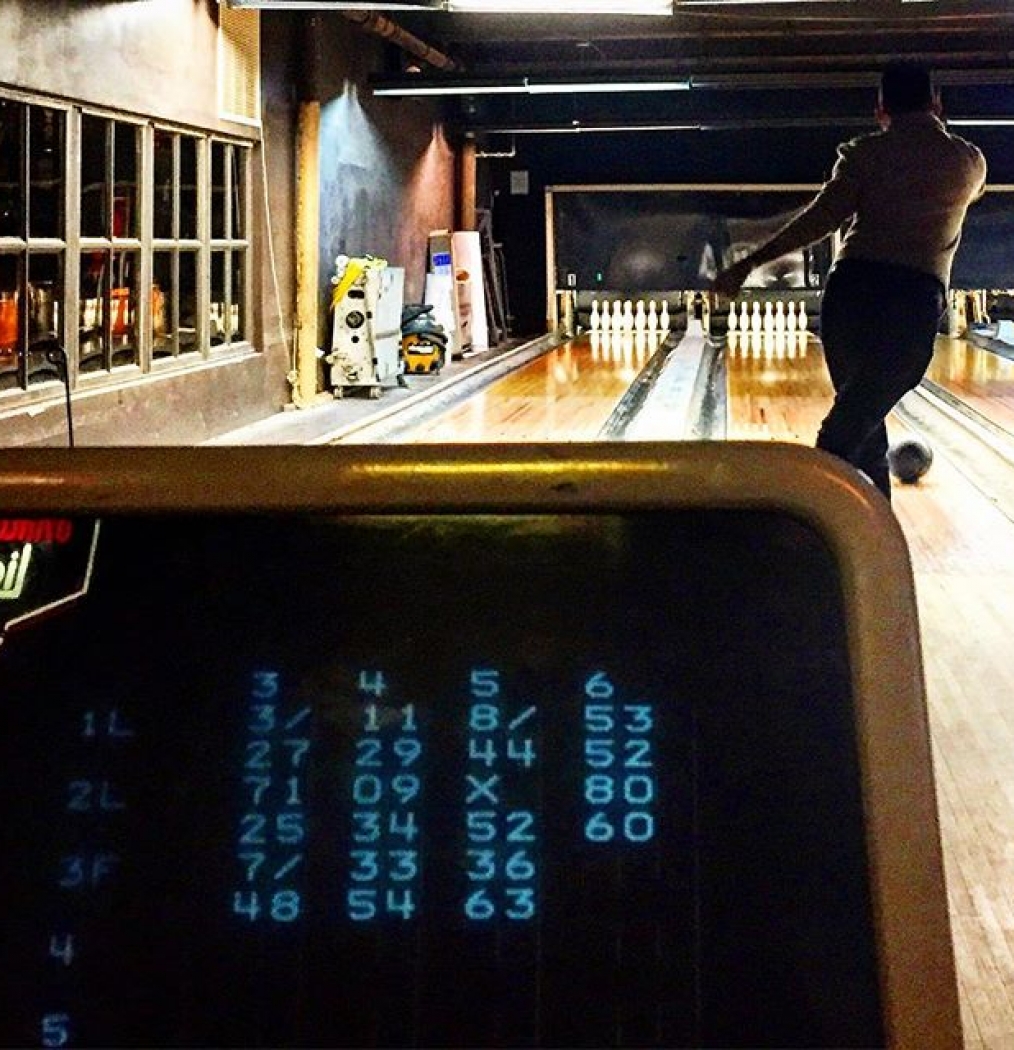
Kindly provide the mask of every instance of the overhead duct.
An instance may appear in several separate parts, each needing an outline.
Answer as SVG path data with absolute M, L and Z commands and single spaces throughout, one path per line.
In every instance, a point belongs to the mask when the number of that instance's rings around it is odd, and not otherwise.
M 358 25 L 363 29 L 397 46 L 424 62 L 435 68 L 447 71 L 454 71 L 461 68 L 457 62 L 412 34 L 390 19 L 372 12 L 344 11 L 344 16 Z

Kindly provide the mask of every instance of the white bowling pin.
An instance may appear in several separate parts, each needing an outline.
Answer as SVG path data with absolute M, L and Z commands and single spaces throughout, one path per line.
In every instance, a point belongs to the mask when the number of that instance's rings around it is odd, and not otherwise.
M 765 303 L 764 318 L 764 328 L 765 332 L 772 332 L 774 329 L 774 316 L 772 304 L 769 300 Z
M 644 332 L 646 325 L 646 317 L 643 300 L 638 300 L 634 311 L 633 324 L 634 331 L 639 333 Z
M 727 322 L 727 329 L 729 333 L 735 333 L 738 325 L 736 310 L 734 302 L 730 302 L 729 311 Z
M 670 321 L 669 310 L 667 301 L 663 301 L 659 318 L 659 330 L 663 333 L 667 332 L 670 326 Z
M 750 322 L 747 302 L 744 300 L 741 305 L 739 323 L 739 327 L 741 331 L 745 332 L 748 330 Z
M 786 326 L 788 331 L 793 332 L 796 330 L 797 326 L 796 305 L 794 300 L 790 300 L 788 303 L 786 319 Z
M 650 300 L 649 303 L 647 318 L 647 327 L 649 332 L 653 332 L 657 331 L 659 323 L 656 300 Z
M 755 333 L 761 333 L 763 325 L 760 302 L 754 301 L 751 319 L 751 330 Z
M 589 321 L 591 331 L 595 332 L 599 331 L 600 325 L 600 321 L 598 301 L 593 299 L 591 307 Z
M 613 305 L 613 321 L 612 325 L 613 331 L 622 331 L 624 326 L 623 307 L 623 301 L 616 299 Z
M 805 301 L 800 303 L 797 318 L 797 322 L 798 330 L 804 332 L 807 330 L 808 320 L 805 305 Z
M 605 333 L 610 332 L 612 325 L 612 319 L 609 300 L 605 300 L 602 305 L 600 315 L 600 330 Z
M 774 325 L 776 333 L 780 332 L 784 332 L 786 323 L 784 309 L 784 301 L 778 300 L 775 305 L 775 310 Z
M 628 332 L 633 330 L 634 324 L 633 306 L 632 301 L 628 299 L 624 302 L 623 313 L 623 329 Z

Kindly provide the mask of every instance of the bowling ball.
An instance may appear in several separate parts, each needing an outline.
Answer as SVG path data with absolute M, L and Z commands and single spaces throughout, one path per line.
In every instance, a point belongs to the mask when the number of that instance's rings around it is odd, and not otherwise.
M 901 483 L 913 484 L 923 477 L 930 468 L 933 458 L 932 449 L 924 442 L 914 439 L 908 439 L 897 443 L 888 450 L 888 461 L 891 472 Z

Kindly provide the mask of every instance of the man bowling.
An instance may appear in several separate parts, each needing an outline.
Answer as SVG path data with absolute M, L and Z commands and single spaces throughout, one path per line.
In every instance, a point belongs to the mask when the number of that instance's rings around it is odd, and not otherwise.
M 821 300 L 821 337 L 835 398 L 819 430 L 816 446 L 839 456 L 867 474 L 886 498 L 891 499 L 886 416 L 903 395 L 920 383 L 932 357 L 939 321 L 945 310 L 951 267 L 968 206 L 985 192 L 986 162 L 978 147 L 948 132 L 940 118 L 941 106 L 928 71 L 910 62 L 893 62 L 883 70 L 876 114 L 881 130 L 841 144 L 832 175 L 810 203 L 768 241 L 718 274 L 713 290 L 734 297 L 755 268 L 815 242 L 848 223 Z

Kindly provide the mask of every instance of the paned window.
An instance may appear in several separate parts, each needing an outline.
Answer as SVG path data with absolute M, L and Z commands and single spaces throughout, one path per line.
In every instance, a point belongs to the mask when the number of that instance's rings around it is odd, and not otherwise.
M 59 359 L 53 357 L 53 343 L 63 339 L 63 280 L 65 255 L 66 111 L 0 97 L 0 391 L 25 388 L 60 377 Z
M 250 248 L 248 231 L 250 144 L 157 125 L 148 121 L 0 96 L 0 396 L 62 378 L 62 358 L 54 346 L 66 348 L 70 384 L 101 382 L 101 376 L 130 368 L 141 371 L 195 361 L 246 342 Z

